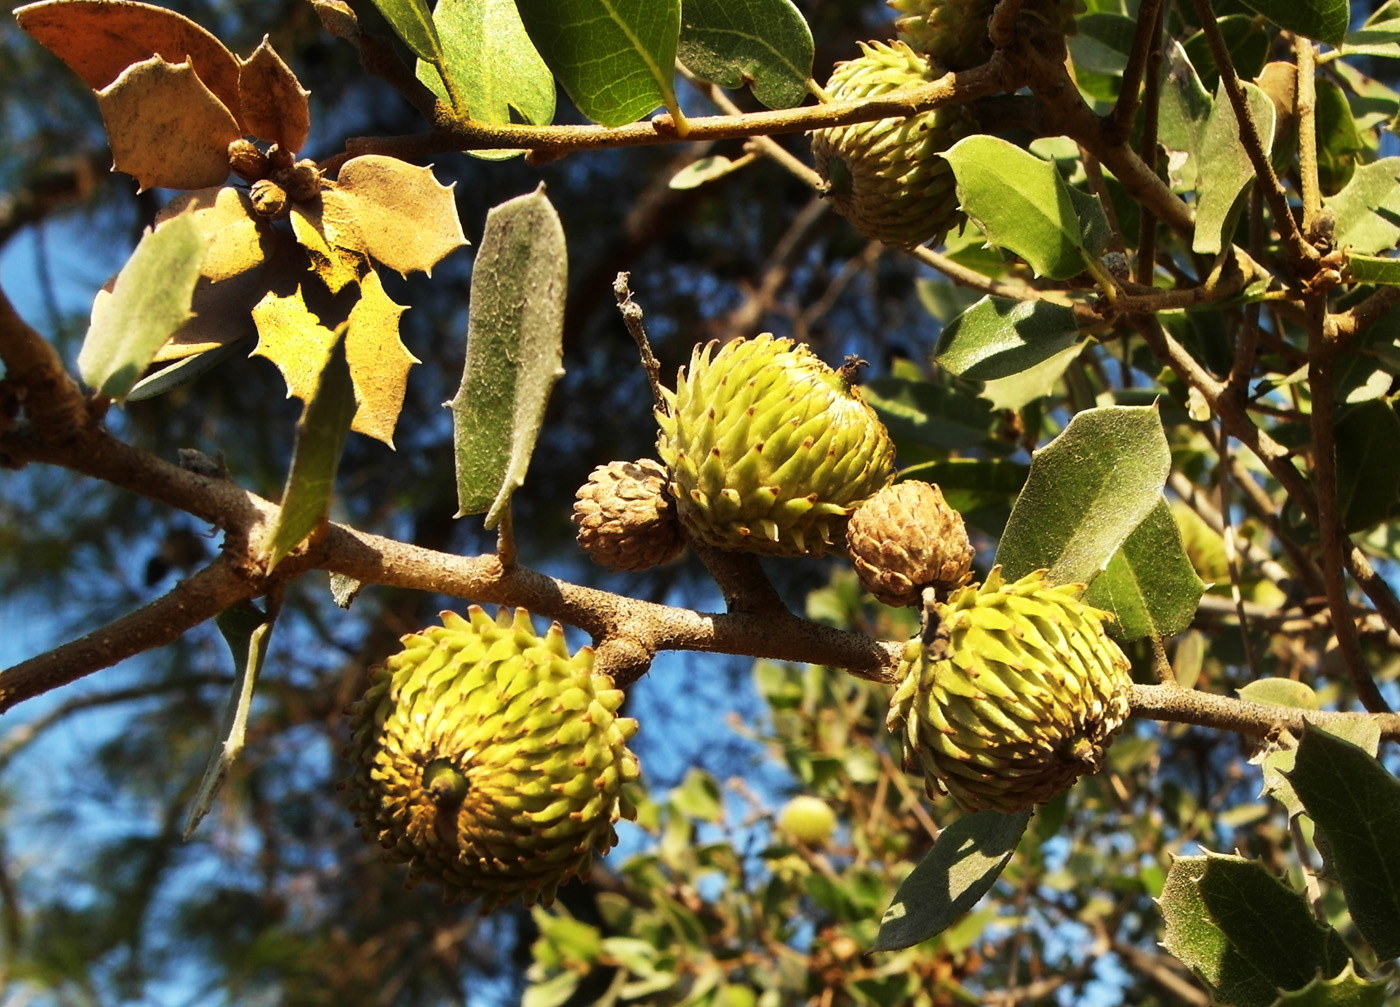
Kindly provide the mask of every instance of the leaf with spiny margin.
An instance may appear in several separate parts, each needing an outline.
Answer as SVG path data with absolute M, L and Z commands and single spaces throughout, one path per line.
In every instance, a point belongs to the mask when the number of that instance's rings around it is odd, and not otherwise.
M 338 175 L 331 204 L 337 208 L 339 225 L 346 241 L 352 241 L 351 233 L 358 232 L 358 244 L 349 244 L 404 275 L 416 270 L 431 274 L 431 268 L 456 249 L 466 246 L 453 192 L 456 183 L 444 186 L 437 182 L 430 169 L 382 155 L 362 155 L 345 162 Z M 323 216 L 328 220 L 331 212 L 328 207 Z
M 339 462 L 356 408 L 354 389 L 346 359 L 343 340 L 337 334 L 327 362 L 298 423 L 292 461 L 277 518 L 262 545 L 261 552 L 269 573 L 295 548 L 320 527 L 328 512 Z
M 349 313 L 345 342 L 345 352 L 359 405 L 351 429 L 379 440 L 392 448 L 396 421 L 402 410 L 409 369 L 418 361 L 401 342 L 398 324 L 405 307 L 392 301 L 385 292 L 378 274 L 372 271 L 361 280 L 361 296 Z
M 1010 814 L 989 810 L 963 815 L 941 831 L 934 845 L 900 886 L 889 908 L 884 912 L 872 952 L 904 949 L 941 933 L 966 912 L 991 888 L 1015 851 L 1031 819 L 1030 811 Z
M 1295 768 L 1285 774 L 1325 842 L 1318 842 L 1342 887 L 1353 923 L 1382 960 L 1400 957 L 1400 841 L 1400 782 L 1366 750 L 1325 730 L 1309 725 L 1299 741 Z
M 1193 250 L 1199 254 L 1218 254 L 1229 241 L 1239 215 L 1247 187 L 1256 177 L 1256 170 L 1240 138 L 1239 123 L 1222 81 L 1219 86 L 1204 133 L 1200 154 L 1202 169 L 1199 184 Z M 1272 99 L 1256 85 L 1245 82 L 1242 86 L 1247 96 L 1247 104 L 1264 150 L 1269 151 L 1273 138 L 1276 114 Z
M 459 509 L 456 516 L 486 512 L 486 528 L 496 527 L 514 491 L 522 485 L 553 385 L 562 372 L 563 309 L 566 290 L 567 252 L 563 228 L 541 185 L 535 192 L 506 202 L 490 210 L 472 274 L 467 352 L 462 383 L 449 405 L 453 415 Z
M 117 277 L 111 294 L 100 293 L 95 301 L 90 325 L 78 358 L 79 371 L 84 381 L 102 395 L 120 401 L 126 397 L 161 347 L 191 316 L 190 305 L 209 242 L 191 218 L 182 217 L 147 232 Z
M 1365 979 L 1357 974 L 1354 961 L 1349 963 L 1338 976 L 1327 980 L 1319 976 L 1313 982 L 1299 990 L 1282 993 L 1273 1007 L 1383 1007 L 1387 1000 L 1388 987 L 1384 981 Z
M 1335 978 L 1352 961 L 1337 931 L 1317 922 L 1305 897 L 1268 872 L 1261 861 L 1210 853 L 1203 856 L 1178 857 L 1173 861 L 1159 903 L 1166 924 L 1163 946 L 1191 969 L 1210 989 L 1215 1001 L 1237 1007 L 1272 1007 L 1281 991 L 1302 989 L 1318 977 Z
M 1009 583 L 1038 569 L 1047 568 L 1050 583 L 1091 583 L 1127 538 L 1157 505 L 1171 465 L 1170 452 L 1156 406 L 1114 406 L 1084 410 L 1076 415 L 1061 434 L 1034 455 L 1029 476 L 1013 510 L 995 557 Z
M 16 8 L 14 14 L 21 28 L 65 62 L 94 92 L 108 86 L 127 68 L 157 55 L 173 65 L 190 60 L 199 78 L 240 123 L 239 61 L 215 36 L 185 16 L 161 7 L 135 2 L 114 3 L 109 0 L 48 0 Z
M 1072 309 L 1045 301 L 1026 301 L 989 295 L 983 297 L 943 328 L 934 355 L 935 362 L 951 373 L 968 379 L 990 380 L 1018 374 L 1077 344 L 1082 337 Z
M 681 17 L 681 0 L 516 0 L 519 13 L 532 42 L 581 113 L 603 126 L 619 126 L 634 122 L 664 104 L 680 128 L 684 121 L 675 98 L 674 76 Z
M 1056 166 L 1000 138 L 976 134 L 960 140 L 944 153 L 954 172 L 959 203 L 968 216 L 986 233 L 988 244 L 1009 250 L 1027 261 L 1039 276 L 1064 280 L 1081 273 L 1096 255 L 1086 244 L 1085 234 L 1107 234 L 1107 225 L 1096 218 L 1103 215 L 1102 207 L 1093 201 L 1096 219 L 1082 220 L 1080 214 L 1089 212 L 1089 203 L 1076 203 Z
M 525 123 L 546 126 L 554 120 L 556 95 L 553 74 L 535 49 L 523 25 L 514 0 L 439 0 L 433 15 L 443 52 L 443 63 L 438 67 L 420 59 L 416 71 L 418 78 L 449 106 L 452 101 L 443 76 L 454 84 L 452 91 L 465 101 L 467 108 L 455 110 L 476 122 L 495 124 Z M 502 160 L 521 155 L 522 150 L 470 150 L 469 155 L 488 160 Z
M 290 294 L 283 294 L 269 290 L 252 310 L 252 317 L 260 338 L 251 355 L 264 357 L 273 363 L 281 373 L 286 384 L 288 397 L 296 397 L 308 404 L 314 394 L 338 337 L 335 331 L 322 323 L 322 319 L 307 306 L 305 286 L 298 285 Z
M 1324 206 L 1335 216 L 1335 243 L 1357 256 L 1369 255 L 1394 248 L 1400 239 L 1400 157 L 1389 157 L 1357 168 L 1347 185 L 1335 195 L 1323 199 Z
M 1288 31 L 1338 47 L 1344 40 L 1350 20 L 1349 0 L 1243 0 L 1244 4 Z
M 308 98 L 311 93 L 303 88 L 293 72 L 271 46 L 269 38 L 265 36 L 249 58 L 240 60 L 239 89 L 246 131 L 259 139 L 279 145 L 283 150 L 294 153 L 302 149 L 309 133 L 310 121 Z
M 96 93 L 112 151 L 114 169 L 135 177 L 141 191 L 151 188 L 198 189 L 218 185 L 228 178 L 230 171 L 228 146 L 242 134 L 233 114 L 206 86 L 188 63 L 171 64 L 157 56 L 130 66 L 109 85 Z
M 374 4 L 394 31 L 417 56 L 432 63 L 441 63 L 441 48 L 429 4 L 424 0 L 373 0 Z
M 1279 739 L 1266 747 L 1249 761 L 1261 766 L 1263 777 L 1261 796 L 1271 796 L 1284 806 L 1291 819 L 1305 812 L 1304 806 L 1287 776 L 1296 766 L 1298 739 L 1288 732 L 1282 732 Z M 1321 702 L 1310 687 L 1287 680 L 1267 678 L 1246 685 L 1239 690 L 1241 698 L 1249 701 L 1308 710 L 1318 710 Z M 1333 722 L 1320 729 L 1349 741 L 1373 756 L 1378 752 L 1380 734 L 1379 727 L 1374 720 L 1358 718 L 1350 721 Z
M 1184 630 L 1190 625 L 1206 586 L 1197 574 L 1185 552 L 1177 524 L 1164 496 L 1159 496 L 1157 503 L 1114 553 L 1103 573 L 1094 580 L 1083 600 L 1112 613 L 1116 618 L 1108 627 L 1113 634 L 1129 642 L 1148 637 L 1166 639 Z
M 336 294 L 359 279 L 370 267 L 365 255 L 363 241 L 350 204 L 335 188 L 322 193 L 322 199 L 314 202 L 296 202 L 291 205 L 289 216 L 293 234 L 310 259 L 311 267 L 332 294 Z
M 702 79 L 733 90 L 749 84 L 755 97 L 769 108 L 787 108 L 801 104 L 806 97 L 814 58 L 814 43 L 809 26 L 791 0 L 683 0 L 679 58 L 688 69 Z
M 273 622 L 252 601 L 243 601 L 220 613 L 214 620 L 234 656 L 235 678 L 222 725 L 222 739 L 212 751 L 183 827 L 183 838 L 188 842 L 208 812 L 244 746 L 247 722 L 254 688 L 266 656 Z

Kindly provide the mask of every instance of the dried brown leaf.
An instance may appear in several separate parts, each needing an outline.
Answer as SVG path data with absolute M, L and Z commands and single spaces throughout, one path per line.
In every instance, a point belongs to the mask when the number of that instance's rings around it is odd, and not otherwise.
M 176 65 L 155 56 L 128 67 L 110 84 L 97 94 L 113 153 L 114 169 L 135 176 L 142 190 L 153 187 L 200 189 L 222 183 L 230 175 L 228 144 L 240 136 L 239 127 L 226 106 L 203 83 L 188 62 Z
M 293 152 L 300 151 L 305 143 L 310 126 L 308 99 L 310 92 L 303 89 L 295 75 L 272 47 L 266 35 L 251 56 L 241 62 L 239 89 L 245 127 L 251 135 L 262 140 L 278 144 L 282 149 Z
M 459 219 L 451 186 L 440 185 L 428 169 L 382 155 L 365 155 L 348 160 L 340 170 L 335 191 L 349 209 L 363 239 L 364 248 L 371 257 L 402 274 L 418 269 L 427 273 L 449 253 L 467 244 Z
M 359 406 L 351 429 L 380 440 L 392 448 L 395 425 L 402 408 L 409 369 L 418 361 L 401 342 L 399 335 L 399 320 L 406 307 L 392 301 L 384 291 L 377 273 L 370 271 L 361 282 L 362 296 L 350 313 L 345 348 Z
M 198 76 L 240 123 L 239 66 L 237 58 L 212 34 L 182 15 L 160 7 L 123 0 L 48 0 L 17 8 L 14 12 L 21 28 L 65 62 L 90 87 L 99 91 L 113 82 L 128 67 L 157 55 L 175 65 L 190 59 Z

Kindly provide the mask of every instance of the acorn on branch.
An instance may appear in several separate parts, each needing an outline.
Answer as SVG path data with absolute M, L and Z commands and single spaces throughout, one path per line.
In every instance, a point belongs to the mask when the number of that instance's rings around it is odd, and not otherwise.
M 659 412 L 658 452 L 670 471 L 670 491 L 687 534 L 719 549 L 784 556 L 819 555 L 844 543 L 846 520 L 855 507 L 892 480 L 894 447 L 884 426 L 853 385 L 848 370 L 833 371 L 806 346 L 767 335 L 730 342 L 716 352 L 714 342 L 694 350 L 688 373 L 683 368 L 675 391 L 667 393 L 669 412 Z
M 651 458 L 632 462 L 612 462 L 595 468 L 577 492 L 572 517 L 580 547 L 597 563 L 618 571 L 639 571 L 665 563 L 679 555 L 684 549 L 684 541 L 674 505 L 667 491 L 668 474 L 666 468 Z
M 811 137 L 816 166 L 826 185 L 826 193 L 841 214 L 866 237 L 909 249 L 941 238 L 962 221 L 952 168 L 940 154 L 961 138 L 976 131 L 974 119 L 962 105 L 944 107 L 902 118 L 890 118 L 816 130 Z M 834 100 L 851 100 L 875 98 L 903 88 L 923 85 L 941 74 L 926 58 L 902 41 L 861 43 L 862 56 L 838 65 L 826 88 Z
M 945 791 L 966 811 L 993 809 L 1011 814 L 1045 802 L 1070 787 L 1079 776 L 1099 770 L 1106 747 L 1129 714 L 1130 664 L 1104 627 L 1111 615 L 1081 602 L 1082 584 L 1047 585 L 1043 569 L 1007 585 L 995 566 L 984 585 L 961 588 L 944 604 L 935 605 L 926 632 L 908 642 L 899 667 L 901 682 L 893 696 L 886 725 L 902 742 L 905 768 L 922 770 L 930 797 Z
M 961 516 L 946 503 L 938 486 L 912 479 L 885 487 L 859 507 L 850 519 L 847 531 L 848 551 L 863 586 L 881 602 L 894 608 L 917 604 L 925 587 L 933 587 L 942 594 L 967 584 L 972 576 L 973 551 Z
M 897 15 L 895 26 L 898 38 L 916 51 L 930 57 L 941 75 L 944 70 L 959 71 L 982 65 L 993 56 L 994 47 L 989 31 L 989 21 L 997 5 L 997 0 L 885 0 Z M 1048 23 L 1057 23 L 1065 35 L 1075 32 L 1074 14 L 1085 9 L 1077 0 L 1028 0 L 1020 7 L 1021 13 L 1039 18 Z
M 636 815 L 622 788 L 639 776 L 638 762 L 625 744 L 638 728 L 635 720 L 615 716 L 625 697 L 608 676 L 592 671 L 593 653 L 587 646 L 570 656 L 557 622 L 540 638 L 525 609 L 502 610 L 496 620 L 474 605 L 466 618 L 444 611 L 443 624 L 403 638 L 403 649 L 373 671 L 367 695 L 351 709 L 351 805 L 366 838 L 384 846 L 387 859 L 408 864 L 411 881 L 430 879 L 441 885 L 448 901 L 479 899 L 484 913 L 519 897 L 528 905 L 551 902 L 560 882 L 587 875 L 593 858 L 616 843 L 615 822 Z

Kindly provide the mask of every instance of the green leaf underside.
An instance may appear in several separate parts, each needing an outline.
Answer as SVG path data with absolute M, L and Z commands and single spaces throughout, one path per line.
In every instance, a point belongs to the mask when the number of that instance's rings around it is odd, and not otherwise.
M 233 655 L 235 678 L 222 727 L 222 740 L 214 747 L 184 824 L 183 838 L 188 841 L 208 812 L 244 746 L 247 722 L 253 692 L 266 655 L 272 625 L 261 610 L 248 600 L 219 613 L 215 620 Z
M 990 889 L 1010 859 L 1030 821 L 1031 812 L 1005 814 L 994 810 L 962 815 L 940 833 L 935 844 L 903 882 L 883 917 L 872 951 L 885 951 L 906 948 L 943 932 L 981 898 Z
M 1349 24 L 1350 14 L 1348 0 L 1243 0 L 1245 5 L 1289 31 L 1335 46 L 1342 44 Z
M 93 310 L 92 320 L 77 360 L 82 379 L 101 394 L 121 402 L 127 396 L 158 351 L 191 316 L 190 306 L 209 241 L 188 216 L 180 216 L 145 234 L 119 274 L 112 294 L 99 294 Z
M 1011 251 L 1027 261 L 1038 275 L 1053 279 L 1067 279 L 1085 271 L 1084 228 L 1068 188 L 1054 164 L 1041 159 L 1002 139 L 976 134 L 961 140 L 943 154 L 953 167 L 961 208 L 986 232 L 988 243 Z
M 1400 286 L 1400 259 L 1394 258 L 1352 254 L 1347 256 L 1347 267 L 1350 279 L 1359 283 L 1371 283 L 1392 286 Z
M 431 63 L 438 63 L 441 58 L 441 49 L 428 0 L 373 0 L 376 7 L 397 34 L 417 57 Z
M 535 47 L 581 112 L 593 121 L 606 126 L 619 126 L 638 120 L 662 104 L 675 111 L 674 70 L 680 27 L 680 0 L 517 0 L 518 11 Z
M 1211 989 L 1216 1001 L 1241 1007 L 1272 1007 L 1281 990 L 1300 990 L 1318 977 L 1331 978 L 1341 973 L 1351 960 L 1337 932 L 1316 922 L 1304 896 L 1270 874 L 1260 861 L 1211 853 L 1174 860 L 1159 902 L 1165 922 L 1164 947 L 1193 970 Z
M 1324 199 L 1324 205 L 1335 216 L 1335 239 L 1338 246 L 1350 251 L 1353 271 L 1356 259 L 1393 248 L 1400 239 L 1400 157 L 1390 157 L 1357 168 L 1347 185 L 1335 195 Z
M 269 572 L 294 548 L 316 529 L 327 514 L 342 450 L 357 408 L 353 385 L 345 355 L 344 336 L 342 327 L 317 386 L 298 423 L 293 456 L 278 518 L 264 546 Z
M 1016 503 L 995 557 L 1009 582 L 1041 568 L 1048 568 L 1052 583 L 1091 582 L 1127 538 L 1157 505 L 1170 465 L 1170 453 L 1156 406 L 1128 407 L 1116 406 L 1085 410 L 1076 415 L 1057 438 L 1035 454 L 1025 488 Z
M 453 90 L 464 98 L 467 108 L 463 111 L 474 121 L 495 124 L 523 123 L 546 126 L 554 120 L 556 95 L 553 74 L 535 49 L 523 25 L 514 0 L 439 0 L 433 15 L 444 56 L 440 69 L 420 59 L 416 74 L 441 100 L 451 102 L 442 74 L 453 80 Z M 520 151 L 471 151 L 471 155 L 490 160 L 516 157 Z
M 1127 641 L 1151 637 L 1166 639 L 1186 629 L 1190 624 L 1206 586 L 1197 574 L 1185 552 L 1178 527 L 1165 497 L 1159 497 L 1155 506 L 1113 555 L 1103 573 L 1094 580 L 1085 597 L 1089 603 L 1112 612 L 1116 619 L 1115 633 Z
M 1209 166 L 1209 170 L 1201 174 L 1193 250 L 1199 254 L 1218 254 L 1228 242 L 1242 203 L 1241 197 L 1256 176 L 1256 170 L 1239 137 L 1239 122 L 1222 84 L 1218 88 L 1202 142 L 1201 163 Z M 1269 149 L 1273 137 L 1275 112 L 1272 100 L 1255 85 L 1244 83 L 1251 115 L 1265 150 Z
M 1336 423 L 1337 504 L 1342 516 L 1344 530 L 1349 534 L 1366 529 L 1388 519 L 1400 494 L 1400 453 L 1394 449 L 1400 441 L 1400 418 L 1387 400 L 1369 400 L 1345 410 Z
M 1194 191 L 1198 186 L 1202 147 L 1213 103 L 1180 43 L 1172 41 L 1168 50 L 1169 58 L 1164 62 L 1159 121 L 1159 140 L 1168 154 L 1167 162 L 1168 178 L 1175 192 Z
M 941 334 L 933 359 L 951 373 L 970 379 L 990 380 L 1018 374 L 1075 345 L 1081 337 L 1072 308 L 1043 301 L 1025 301 L 988 295 L 981 299 L 948 324 Z
M 1339 879 L 1354 923 L 1381 959 L 1400 957 L 1400 841 L 1400 783 L 1374 758 L 1359 747 L 1328 732 L 1309 727 L 1299 741 L 1296 765 L 1285 775 L 1327 844 L 1329 867 Z
M 807 82 L 812 73 L 814 42 L 806 21 L 790 0 L 684 0 L 678 52 L 681 62 L 697 76 L 726 88 L 736 89 L 750 83 L 755 97 L 769 108 L 787 108 L 801 104 L 807 94 Z
M 490 211 L 472 275 L 467 354 L 461 386 L 449 405 L 453 412 L 459 516 L 486 512 L 486 528 L 495 527 L 515 490 L 523 483 L 552 387 L 561 373 L 564 298 L 566 293 L 567 254 L 562 226 L 541 185 L 534 193 L 505 202 Z

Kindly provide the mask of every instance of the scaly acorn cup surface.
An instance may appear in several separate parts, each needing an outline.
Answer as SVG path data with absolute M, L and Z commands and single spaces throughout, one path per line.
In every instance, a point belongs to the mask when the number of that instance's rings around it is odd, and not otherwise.
M 558 623 L 540 638 L 525 609 L 502 610 L 496 620 L 474 605 L 466 618 L 444 611 L 443 624 L 403 638 L 403 649 L 373 671 L 366 696 L 352 710 L 352 740 L 346 753 L 353 764 L 351 804 L 366 838 L 384 846 L 387 859 L 408 864 L 411 882 L 427 878 L 441 883 L 448 901 L 480 899 L 483 913 L 519 897 L 527 904 L 551 902 L 561 881 L 588 873 L 593 854 L 606 852 L 616 841 L 615 822 L 636 815 L 622 787 L 638 777 L 638 762 L 625 744 L 638 728 L 635 720 L 615 716 L 625 696 L 606 675 L 594 672 L 590 647 L 570 656 Z
M 938 486 L 914 479 L 887 486 L 860 506 L 851 517 L 847 528 L 848 551 L 863 586 L 884 604 L 899 608 L 918 602 L 924 587 L 934 587 L 943 593 L 966 584 L 971 579 L 974 554 L 961 516 L 946 503 Z
M 895 26 L 898 37 L 915 51 L 927 55 L 940 68 L 956 71 L 970 69 L 986 62 L 995 50 L 989 34 L 989 21 L 997 5 L 997 0 L 885 0 L 897 15 Z M 1055 18 L 1065 34 L 1073 34 L 1075 9 L 1084 9 L 1076 0 L 1030 0 L 1022 5 L 1022 12 L 1046 19 Z
M 814 131 L 811 142 L 818 172 L 826 182 L 826 193 L 838 210 L 865 236 L 899 247 L 915 247 L 931 240 L 939 240 L 963 219 L 958 204 L 952 167 L 940 154 L 958 140 L 976 130 L 971 114 L 961 106 L 949 106 L 903 118 L 889 118 Z M 835 100 L 870 99 L 903 88 L 924 84 L 940 75 L 924 56 L 899 41 L 890 43 L 861 43 L 862 56 L 838 65 L 826 88 Z
M 899 669 L 902 679 L 892 699 L 886 726 L 902 741 L 905 768 L 922 770 L 930 797 L 946 790 L 964 810 L 1020 811 L 1046 801 L 1068 788 L 1078 776 L 1098 771 L 1106 747 L 1129 713 L 1129 662 L 1103 628 L 1109 614 L 1081 602 L 1082 584 L 1047 586 L 1043 569 L 1007 585 L 996 567 L 982 586 L 966 586 L 936 608 L 938 627 L 928 643 L 916 636 L 906 647 Z
M 666 488 L 668 478 L 667 469 L 651 458 L 632 462 L 612 462 L 594 469 L 576 495 L 572 519 L 578 528 L 577 541 L 595 562 L 615 570 L 636 571 L 657 566 L 678 556 L 684 550 L 684 541 L 673 502 Z
M 721 549 L 783 556 L 818 555 L 843 544 L 847 517 L 857 505 L 890 482 L 893 472 L 893 444 L 883 424 L 842 372 L 833 371 L 806 346 L 765 334 L 752 339 L 731 341 L 716 352 L 714 342 L 695 349 L 688 371 L 681 370 L 674 393 L 667 393 L 670 412 L 656 415 L 660 426 L 657 450 L 671 472 L 670 488 L 682 523 L 691 537 Z

